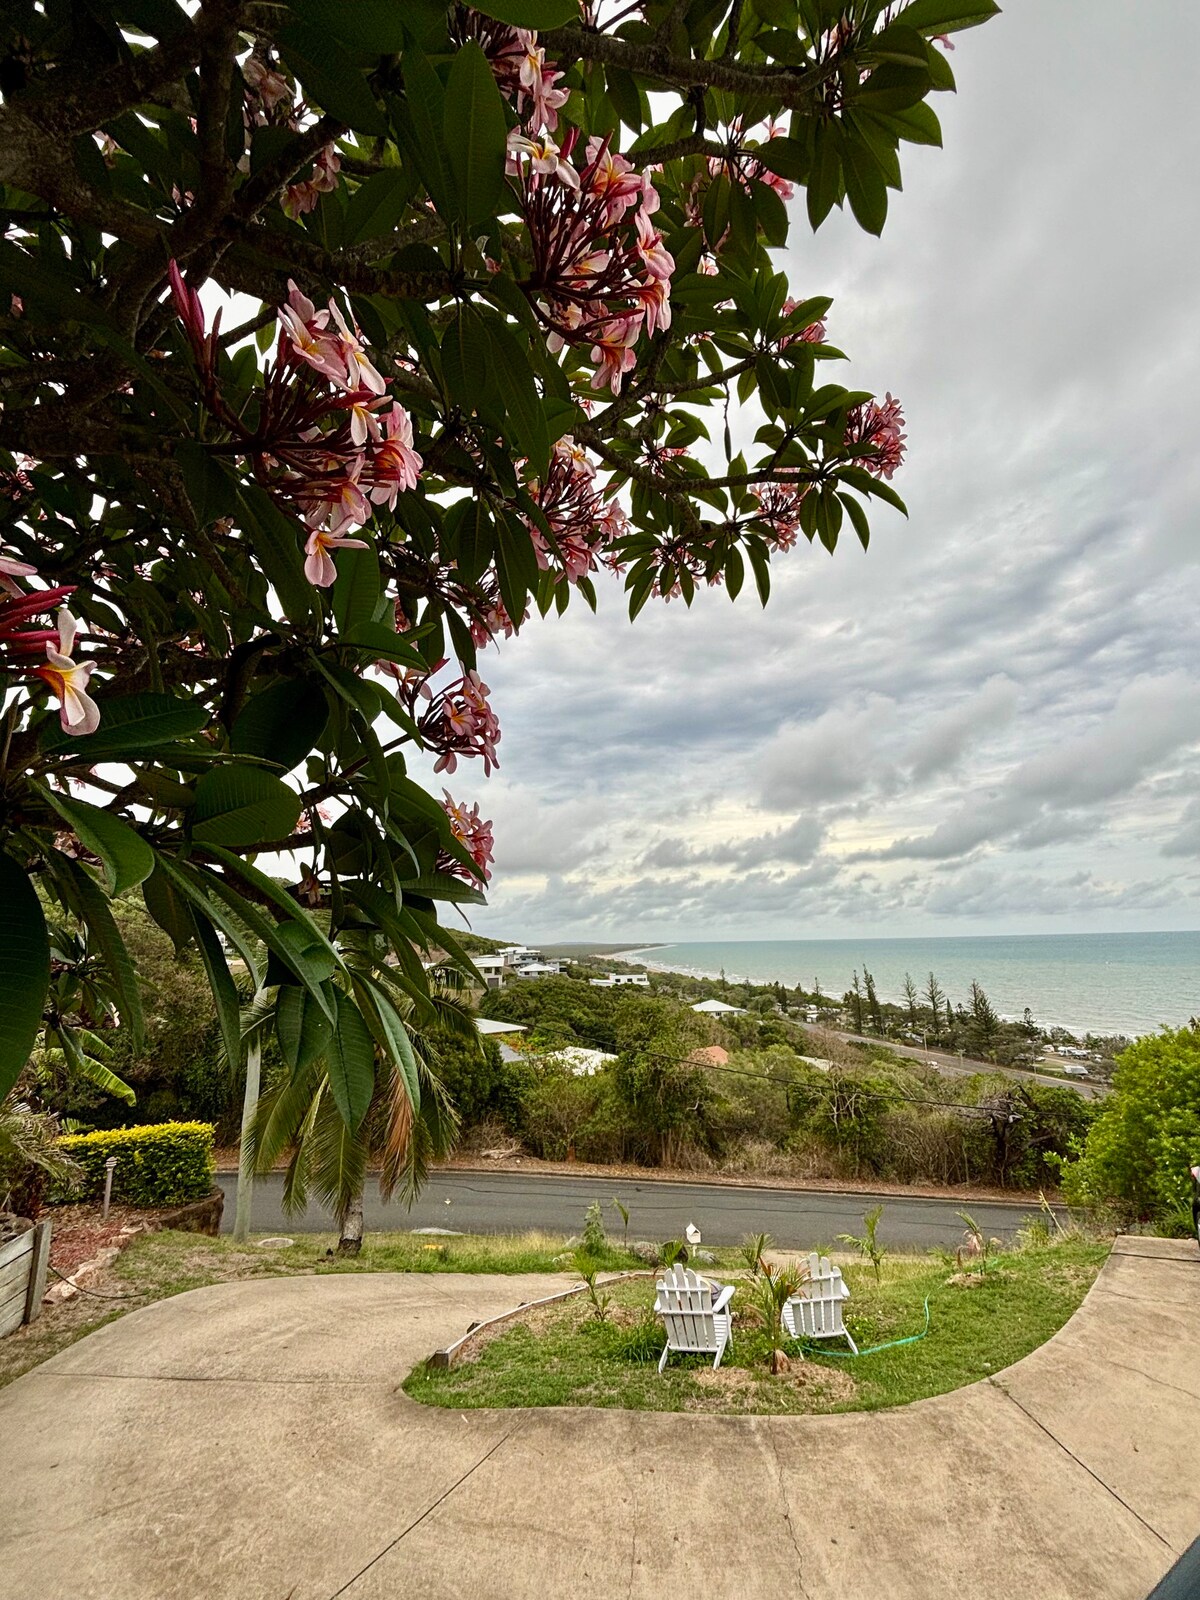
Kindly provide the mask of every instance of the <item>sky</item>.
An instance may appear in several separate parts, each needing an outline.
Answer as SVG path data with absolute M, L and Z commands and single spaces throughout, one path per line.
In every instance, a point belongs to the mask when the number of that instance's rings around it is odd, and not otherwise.
M 836 211 L 814 238 L 797 199 L 785 269 L 794 295 L 832 294 L 829 339 L 851 357 L 841 381 L 902 398 L 908 418 L 908 461 L 895 481 L 911 516 L 874 509 L 870 552 L 846 537 L 833 557 L 806 544 L 772 563 L 772 601 L 709 590 L 694 605 L 650 603 L 631 627 L 617 582 L 601 583 L 598 617 L 578 604 L 564 618 L 531 623 L 480 661 L 502 723 L 501 769 L 485 782 L 475 764 L 461 764 L 452 787 L 495 820 L 497 862 L 488 909 L 473 913 L 475 930 L 536 940 L 857 937 L 1200 928 L 1200 578 L 1196 532 L 1200 469 L 1190 413 L 1200 391 L 1199 121 L 1188 65 L 1200 56 L 1200 7 L 1191 0 L 1007 0 L 1003 16 L 954 40 L 958 96 L 937 96 L 945 149 L 902 146 L 905 186 L 878 241 Z

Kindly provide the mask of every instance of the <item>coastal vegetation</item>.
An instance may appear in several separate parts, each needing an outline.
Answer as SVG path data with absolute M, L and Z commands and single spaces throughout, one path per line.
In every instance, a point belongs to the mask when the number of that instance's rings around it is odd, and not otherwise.
M 1071 1202 L 1109 1212 L 1120 1225 L 1153 1222 L 1165 1231 L 1186 1235 L 1192 1232 L 1190 1167 L 1200 1164 L 1200 1023 L 1194 1018 L 1188 1027 L 1139 1039 L 1119 1057 L 1111 1091 L 1072 1159 L 1063 1165 L 1063 1189 Z
M 515 1060 L 504 1060 L 494 1040 L 485 1042 L 484 1063 L 442 1069 L 455 1086 L 467 1141 L 482 1148 L 516 1140 L 535 1156 L 781 1176 L 994 1185 L 1035 1190 L 1058 1183 L 1057 1159 L 1085 1135 L 1095 1109 L 1072 1089 L 1012 1079 L 987 1071 L 950 1077 L 879 1045 L 860 1046 L 776 1012 L 750 1011 L 740 1017 L 699 1015 L 671 993 L 598 988 L 568 976 L 513 983 L 481 999 L 481 1014 L 516 1023 L 528 1031 L 504 1040 Z M 580 1046 L 606 1054 L 582 1073 L 570 1052 Z

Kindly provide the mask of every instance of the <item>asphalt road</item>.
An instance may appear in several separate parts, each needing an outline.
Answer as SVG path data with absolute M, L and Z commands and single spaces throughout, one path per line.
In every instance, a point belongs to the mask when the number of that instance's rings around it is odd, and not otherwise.
M 589 1202 L 600 1200 L 610 1235 L 620 1233 L 620 1218 L 610 1201 L 618 1197 L 630 1212 L 630 1238 L 658 1241 L 681 1236 L 689 1221 L 699 1226 L 706 1244 L 739 1244 L 747 1234 L 765 1231 L 783 1248 L 830 1247 L 840 1233 L 861 1232 L 862 1212 L 880 1200 L 885 1205 L 879 1232 L 884 1243 L 897 1249 L 958 1245 L 964 1229 L 956 1211 L 967 1208 L 986 1232 L 999 1237 L 1010 1236 L 1037 1207 L 853 1193 L 829 1193 L 536 1174 L 436 1172 L 410 1213 L 399 1201 L 384 1205 L 369 1181 L 365 1199 L 365 1219 L 368 1230 L 440 1227 L 470 1234 L 535 1230 L 579 1234 Z M 256 1180 L 252 1221 L 253 1230 L 284 1233 L 328 1231 L 332 1225 L 328 1214 L 312 1205 L 301 1218 L 287 1218 L 281 1209 L 282 1176 L 275 1174 Z M 227 1194 L 222 1231 L 231 1229 L 237 1177 L 220 1173 L 217 1180 Z
M 1109 1093 L 1108 1085 L 1098 1082 L 1087 1082 L 1039 1073 L 1035 1070 L 1001 1066 L 961 1057 L 954 1053 L 909 1045 L 892 1040 L 879 1041 L 869 1036 L 835 1031 L 835 1036 L 846 1042 L 869 1046 L 882 1042 L 888 1050 L 934 1066 L 945 1075 L 972 1075 L 980 1073 L 999 1073 L 1014 1079 L 1056 1087 L 1069 1087 L 1086 1099 L 1101 1099 Z

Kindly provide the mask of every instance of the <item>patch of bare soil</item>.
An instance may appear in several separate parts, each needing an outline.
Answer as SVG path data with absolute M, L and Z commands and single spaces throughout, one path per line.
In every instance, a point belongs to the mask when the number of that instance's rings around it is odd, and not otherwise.
M 821 1403 L 842 1402 L 853 1398 L 858 1388 L 856 1381 L 848 1371 L 821 1366 L 811 1362 L 793 1362 L 791 1369 L 773 1381 L 781 1382 Z
M 53 1207 L 44 1214 L 52 1222 L 50 1262 L 53 1267 L 67 1276 L 107 1247 L 124 1242 L 134 1235 L 125 1232 L 154 1217 L 155 1213 L 124 1206 L 111 1206 L 108 1218 L 102 1218 L 100 1207 L 92 1205 Z
M 982 1286 L 985 1281 L 984 1277 L 976 1272 L 960 1272 L 954 1274 L 946 1280 L 946 1284 L 965 1289 L 976 1289 Z
M 748 1395 L 757 1391 L 758 1379 L 748 1369 L 733 1367 L 721 1367 L 716 1369 L 706 1368 L 691 1373 L 692 1381 L 703 1390 L 719 1395 Z M 689 1409 L 700 1407 L 705 1403 L 696 1397 L 688 1401 Z

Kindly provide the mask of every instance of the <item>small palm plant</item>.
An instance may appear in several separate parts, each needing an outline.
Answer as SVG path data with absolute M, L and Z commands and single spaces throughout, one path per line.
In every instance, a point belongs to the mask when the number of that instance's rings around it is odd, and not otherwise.
M 764 1254 L 771 1246 L 773 1242 L 769 1233 L 761 1232 L 760 1233 L 746 1236 L 741 1247 L 741 1255 L 752 1275 L 757 1278 L 764 1269 Z
M 782 1312 L 788 1300 L 797 1293 L 806 1276 L 800 1269 L 762 1263 L 753 1290 L 754 1303 L 763 1318 L 771 1348 L 771 1365 L 776 1366 L 776 1353 L 782 1337 Z
M 600 1289 L 597 1282 L 598 1269 L 590 1255 L 584 1249 L 576 1252 L 575 1261 L 576 1269 L 584 1281 L 593 1316 L 600 1322 L 606 1321 L 611 1307 L 611 1297 Z
M 854 1248 L 865 1258 L 870 1260 L 878 1284 L 881 1280 L 883 1262 L 888 1252 L 878 1241 L 877 1232 L 884 1208 L 881 1203 L 866 1212 L 863 1217 L 864 1235 L 843 1234 L 838 1236 L 841 1242 Z
M 58 1122 L 52 1115 L 34 1110 L 14 1090 L 0 1104 L 0 1214 L 10 1210 L 32 1214 L 38 1210 L 44 1189 L 51 1183 L 65 1189 L 72 1187 L 82 1175 L 79 1165 L 57 1146 Z
M 628 1235 L 630 1216 L 629 1211 L 619 1198 L 614 1197 L 612 1201 L 613 1206 L 621 1217 L 623 1229 L 622 1249 L 627 1252 L 628 1246 Z
M 971 1215 L 965 1211 L 958 1211 L 957 1215 L 965 1224 L 963 1243 L 957 1253 L 957 1261 L 961 1270 L 967 1257 L 977 1259 L 980 1277 L 986 1276 L 990 1255 L 1001 1247 L 1001 1241 L 993 1236 L 989 1238 Z

